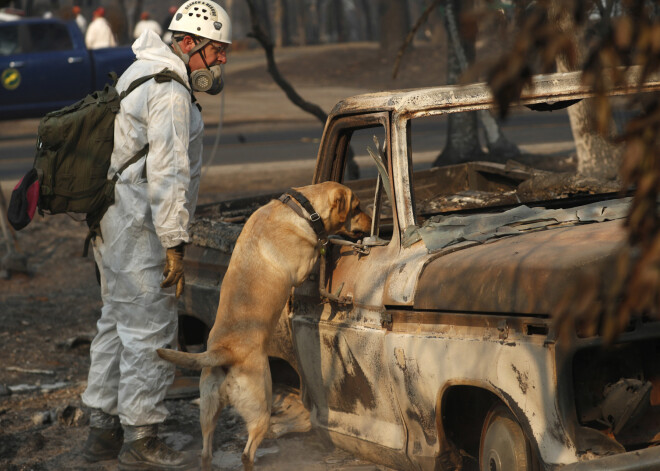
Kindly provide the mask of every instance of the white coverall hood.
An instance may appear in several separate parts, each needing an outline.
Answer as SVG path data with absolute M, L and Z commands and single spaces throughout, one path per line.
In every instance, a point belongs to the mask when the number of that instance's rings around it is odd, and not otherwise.
M 138 426 L 162 423 L 168 414 L 162 401 L 174 375 L 174 366 L 156 356 L 156 348 L 176 345 L 177 303 L 173 288 L 160 289 L 166 249 L 189 241 L 188 226 L 196 205 L 201 169 L 203 123 L 199 109 L 192 103 L 189 89 L 175 81 L 160 83 L 150 79 L 126 97 L 115 120 L 113 152 L 108 177 L 113 177 L 118 169 L 148 144 L 148 154 L 120 174 L 115 187 L 115 203 L 109 207 L 100 223 L 101 235 L 94 240 L 94 255 L 101 274 L 102 315 L 97 324 L 98 332 L 90 348 L 91 362 L 87 388 L 82 398 L 85 405 L 119 417 L 123 425 Z M 132 44 L 137 59 L 118 80 L 117 89 L 122 92 L 136 79 L 169 68 L 187 82 L 186 66 L 154 32 L 146 31 Z
M 173 53 L 170 47 L 163 42 L 160 36 L 151 30 L 145 30 L 135 41 L 131 47 L 136 56 L 137 60 L 153 61 L 158 62 L 166 62 L 171 70 L 175 72 L 183 78 L 187 79 L 187 72 L 185 64 L 177 55 Z

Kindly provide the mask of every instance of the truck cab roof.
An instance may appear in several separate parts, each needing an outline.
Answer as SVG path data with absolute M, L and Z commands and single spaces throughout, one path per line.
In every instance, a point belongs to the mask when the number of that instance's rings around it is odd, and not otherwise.
M 330 114 L 329 118 L 357 113 L 386 111 L 401 115 L 415 114 L 426 112 L 457 112 L 493 108 L 497 105 L 486 82 L 463 85 L 450 85 L 386 91 L 362 94 L 346 98 L 336 104 Z M 564 107 L 567 101 L 572 104 L 582 99 L 596 96 L 593 89 L 582 83 L 582 72 L 567 72 L 533 76 L 529 85 L 524 88 L 519 103 L 525 105 L 547 104 L 547 111 Z M 646 78 L 641 86 L 637 88 L 643 72 L 639 66 L 629 68 L 625 76 L 625 82 L 614 86 L 607 94 L 611 96 L 627 94 L 633 89 L 637 92 L 656 90 L 660 87 L 660 77 L 656 74 Z

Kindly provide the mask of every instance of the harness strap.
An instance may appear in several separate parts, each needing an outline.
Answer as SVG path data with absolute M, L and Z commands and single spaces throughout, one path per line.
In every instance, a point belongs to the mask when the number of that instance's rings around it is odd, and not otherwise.
M 100 221 L 108 207 L 114 203 L 114 187 L 120 175 L 130 166 L 134 164 L 144 156 L 148 154 L 149 148 L 149 144 L 147 144 L 132 157 L 115 173 L 110 182 L 104 182 L 103 186 L 106 193 L 106 199 L 103 207 L 93 214 L 88 214 L 87 219 L 89 231 L 84 244 L 83 257 L 87 257 L 90 243 L 93 238 L 100 234 Z M 148 81 L 152 79 L 159 83 L 165 83 L 173 80 L 184 86 L 189 92 L 191 96 L 191 100 L 194 104 L 196 101 L 192 91 L 180 76 L 171 70 L 166 68 L 155 74 L 151 74 L 134 80 L 120 95 L 120 101 L 137 88 Z M 146 163 L 142 172 L 142 177 L 146 179 Z M 117 76 L 111 72 L 111 77 L 116 85 Z
M 192 96 L 192 91 L 179 75 L 165 67 L 163 70 L 157 73 L 138 78 L 131 83 L 126 90 L 120 93 L 120 100 L 122 100 L 137 88 L 153 78 L 157 83 L 162 83 L 174 80 L 184 86 Z
M 290 189 L 278 198 L 278 199 L 292 209 L 301 217 L 307 220 L 313 229 L 322 245 L 327 244 L 328 236 L 320 216 L 315 210 L 307 198 L 296 190 Z M 295 204 L 292 199 L 296 201 L 299 204 Z M 303 209 L 307 212 L 307 215 L 304 214 Z
M 129 85 L 127 89 L 122 92 L 120 96 L 120 101 L 140 86 L 153 78 L 158 83 L 165 83 L 173 80 L 184 86 L 189 92 L 191 96 L 191 100 L 194 104 L 196 101 L 191 89 L 189 87 L 180 76 L 170 69 L 164 68 L 163 70 L 155 74 L 148 75 L 135 80 Z M 121 167 L 115 174 L 112 179 L 115 183 L 121 173 L 148 153 L 149 146 L 147 143 L 141 150 Z M 142 173 L 142 177 L 146 179 L 146 164 Z
M 146 144 L 143 148 L 124 164 L 114 175 L 110 183 L 104 181 L 106 195 L 106 199 L 103 207 L 93 215 L 92 214 L 88 215 L 88 221 L 89 229 L 88 234 L 85 240 L 83 252 L 83 257 L 87 257 L 89 250 L 89 244 L 93 238 L 100 234 L 100 220 L 109 206 L 114 203 L 114 187 L 121 173 L 148 153 L 149 148 L 149 144 Z M 142 172 L 142 177 L 146 179 L 146 163 Z
M 146 144 L 143 148 L 124 164 L 113 176 L 112 181 L 116 183 L 121 173 L 123 173 L 127 168 L 135 163 L 139 160 L 144 156 L 148 154 L 149 148 L 149 144 Z M 142 174 L 143 177 L 146 178 L 146 163 L 145 165 Z

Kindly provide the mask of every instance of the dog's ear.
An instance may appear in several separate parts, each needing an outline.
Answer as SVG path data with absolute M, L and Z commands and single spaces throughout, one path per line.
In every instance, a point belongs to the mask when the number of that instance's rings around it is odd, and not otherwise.
M 335 211 L 337 215 L 338 220 L 341 224 L 345 223 L 348 214 L 350 209 L 349 206 L 350 193 L 349 190 L 340 187 L 332 190 L 329 194 L 329 199 L 331 211 Z

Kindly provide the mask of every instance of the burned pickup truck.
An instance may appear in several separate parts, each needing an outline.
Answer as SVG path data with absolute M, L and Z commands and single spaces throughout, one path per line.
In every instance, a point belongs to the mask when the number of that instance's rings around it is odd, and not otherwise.
M 534 191 L 535 184 L 552 182 L 557 174 L 518 163 L 473 162 L 443 167 L 430 166 L 442 148 L 449 114 L 491 109 L 494 101 L 484 83 L 369 94 L 350 98 L 337 104 L 327 121 L 319 149 L 313 182 L 342 181 L 350 147 L 365 179 L 342 182 L 354 190 L 373 217 L 371 234 L 358 242 L 335 239 L 316 273 L 292 292 L 269 349 L 273 379 L 298 385 L 314 426 L 339 446 L 367 459 L 401 470 L 479 469 L 484 471 L 563 470 L 650 470 L 660 465 L 660 321 L 638 318 L 609 346 L 598 334 L 577 328 L 561 337 L 554 321 L 557 305 L 579 286 L 596 280 L 604 293 L 614 281 L 618 250 L 627 238 L 622 224 L 630 205 L 630 195 L 598 182 Z M 193 242 L 186 252 L 186 292 L 181 304 L 181 347 L 203 348 L 204 333 L 213 323 L 223 276 L 244 219 L 277 194 L 200 206 L 193 224 Z M 524 137 L 533 112 L 523 106 L 509 131 L 521 131 L 521 157 L 543 156 L 561 159 L 575 151 L 565 111 L 546 114 L 543 134 L 552 134 L 559 120 L 567 125 L 550 144 Z M 576 73 L 537 76 L 523 95 L 520 106 L 591 98 Z M 656 79 L 634 92 L 658 93 L 660 82 Z M 612 89 L 612 95 L 625 95 L 633 87 Z

